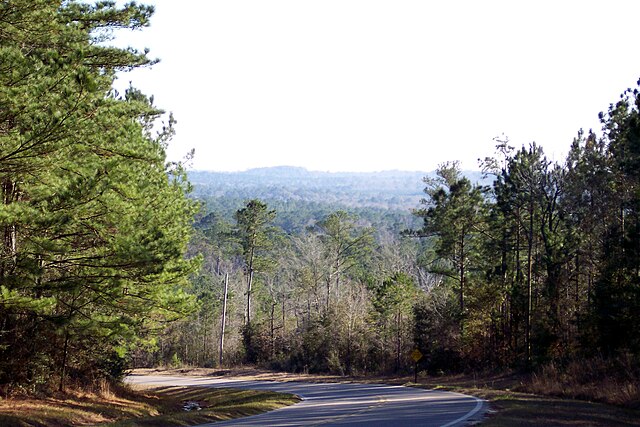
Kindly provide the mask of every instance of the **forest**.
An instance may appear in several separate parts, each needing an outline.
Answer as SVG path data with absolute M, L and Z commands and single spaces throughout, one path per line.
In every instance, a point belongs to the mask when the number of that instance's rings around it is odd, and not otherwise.
M 424 354 L 419 367 L 431 373 L 495 369 L 536 370 L 550 363 L 568 363 L 596 357 L 633 367 L 640 349 L 633 332 L 638 325 L 640 257 L 638 210 L 638 90 L 628 90 L 601 115 L 602 133 L 578 131 L 564 165 L 548 161 L 541 146 L 534 143 L 514 149 L 506 138 L 496 140 L 496 152 L 480 162 L 486 179 L 472 183 L 453 160 L 423 178 L 424 198 L 412 209 L 413 227 L 400 230 L 393 216 L 376 222 L 368 207 L 358 213 L 346 207 L 327 213 L 310 211 L 296 204 L 296 213 L 310 218 L 303 229 L 287 230 L 275 222 L 279 212 L 258 199 L 246 201 L 230 217 L 208 206 L 232 205 L 231 199 L 216 200 L 207 189 L 196 189 L 203 207 L 196 220 L 190 251 L 203 255 L 203 268 L 194 278 L 191 291 L 201 304 L 199 312 L 167 329 L 154 352 L 138 352 L 136 364 L 215 366 L 250 362 L 284 370 L 346 374 L 409 372 L 412 366 L 411 351 L 416 347 Z M 220 353 L 224 276 L 230 277 L 224 353 Z
M 117 380 L 124 374 L 126 355 L 133 349 L 153 342 L 153 332 L 192 311 L 194 297 L 185 291 L 189 275 L 196 270 L 198 260 L 184 257 L 197 204 L 185 196 L 190 187 L 181 165 L 166 162 L 165 147 L 173 133 L 173 118 L 154 106 L 152 99 L 133 87 L 120 94 L 112 88 L 117 72 L 153 64 L 145 52 L 108 47 L 105 43 L 114 29 L 136 29 L 147 25 L 153 8 L 131 4 L 118 9 L 113 2 L 100 2 L 93 5 L 73 1 L 19 0 L 0 3 L 0 264 L 0 384 L 5 392 L 9 389 L 29 393 L 52 388 L 64 390 L 68 384 L 82 386 L 106 378 Z
M 357 173 L 353 172 L 341 172 L 335 173 L 311 171 L 298 167 L 281 166 L 255 169 L 239 172 L 188 171 L 188 178 L 193 187 L 192 197 L 203 202 L 207 212 L 214 212 L 231 221 L 236 210 L 249 200 L 260 199 L 278 212 L 273 224 L 283 229 L 286 234 L 299 233 L 318 220 L 337 210 L 343 210 L 356 215 L 373 226 L 399 232 L 415 225 L 417 218 L 410 214 L 424 196 L 422 179 L 427 176 L 435 176 L 435 172 L 386 171 Z M 490 183 L 492 179 L 483 175 L 480 171 L 463 171 L 463 175 L 477 183 Z
M 418 369 L 429 374 L 515 369 L 527 372 L 599 358 L 625 375 L 640 378 L 640 184 L 640 91 L 629 88 L 600 114 L 601 130 L 577 132 L 564 163 L 551 163 L 538 143 L 513 147 L 507 137 L 495 138 L 496 150 L 480 162 L 481 175 L 463 172 L 455 160 L 441 165 L 434 173 L 312 174 L 300 169 L 257 170 L 235 175 L 195 171 L 187 173 L 181 164 L 167 161 L 165 150 L 174 132 L 174 118 L 154 105 L 154 99 L 132 87 L 120 94 L 112 88 L 118 72 L 154 64 L 145 52 L 111 47 L 106 43 L 114 29 L 136 29 L 146 26 L 154 8 L 133 4 L 61 2 L 15 0 L 0 6 L 0 352 L 0 387 L 31 393 L 106 380 L 119 382 L 131 366 L 180 366 L 227 367 L 246 363 L 295 372 L 359 375 L 411 372 L 414 348 L 423 354 Z

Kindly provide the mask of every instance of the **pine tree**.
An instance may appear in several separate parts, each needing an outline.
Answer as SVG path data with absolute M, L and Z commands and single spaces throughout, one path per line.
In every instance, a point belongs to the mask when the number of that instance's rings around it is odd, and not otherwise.
M 98 42 L 108 40 L 110 28 L 139 28 L 147 25 L 153 8 L 131 4 L 118 9 L 111 1 L 90 5 L 73 1 L 58 2 L 17 0 L 0 6 L 0 106 L 0 179 L 1 185 L 0 226 L 3 236 L 0 255 L 0 381 L 46 386 L 56 377 L 62 390 L 69 374 L 81 380 L 93 376 L 117 377 L 123 373 L 122 361 L 128 349 L 158 322 L 178 316 L 189 309 L 190 299 L 180 290 L 195 265 L 183 258 L 195 205 L 184 197 L 189 187 L 180 165 L 165 165 L 164 147 L 172 134 L 171 119 L 158 134 L 152 134 L 153 124 L 164 112 L 153 106 L 152 100 L 131 88 L 122 98 L 111 89 L 116 72 L 153 63 L 143 52 L 108 47 Z
M 421 201 L 427 207 L 414 211 L 415 215 L 423 219 L 424 227 L 413 234 L 420 237 L 435 237 L 434 245 L 436 258 L 431 262 L 430 271 L 444 276 L 457 283 L 457 292 L 461 331 L 464 324 L 466 297 L 467 289 L 470 285 L 470 270 L 479 269 L 478 257 L 481 246 L 485 217 L 483 190 L 480 186 L 474 185 L 466 178 L 461 176 L 458 162 L 441 165 L 437 171 L 437 178 L 425 178 L 427 198 Z
M 626 349 L 630 350 L 638 354 L 640 350 L 640 340 L 635 332 L 640 324 L 640 114 L 640 91 L 637 89 L 625 91 L 618 102 L 610 107 L 606 114 L 600 113 L 604 134 L 604 142 L 609 160 L 609 178 L 606 182 L 611 190 L 608 220 L 602 240 L 603 244 L 601 274 L 596 283 L 594 295 L 594 317 L 598 334 L 598 345 L 602 351 L 609 354 Z
M 253 287 L 254 273 L 266 270 L 272 261 L 264 254 L 271 248 L 274 229 L 271 225 L 277 213 L 273 210 L 269 210 L 267 205 L 259 200 L 255 199 L 248 202 L 245 207 L 240 209 L 235 213 L 235 217 L 237 225 L 236 234 L 237 238 L 241 245 L 245 266 L 245 272 L 247 281 L 245 323 L 247 325 L 251 325 L 251 307 Z

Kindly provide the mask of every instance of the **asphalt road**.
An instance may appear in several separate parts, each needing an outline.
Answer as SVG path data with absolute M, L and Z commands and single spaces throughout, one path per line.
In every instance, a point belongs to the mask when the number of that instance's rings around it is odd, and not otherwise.
M 301 403 L 262 414 L 229 421 L 204 424 L 198 427 L 211 426 L 351 426 L 393 427 L 410 426 L 432 426 L 449 427 L 469 425 L 481 419 L 487 407 L 486 403 L 474 397 L 452 392 L 418 389 L 409 387 L 374 384 L 286 382 L 253 381 L 200 377 L 138 376 L 127 377 L 127 381 L 133 384 L 155 384 L 165 386 L 192 386 L 236 388 L 260 390 L 270 390 L 298 395 L 303 399 Z

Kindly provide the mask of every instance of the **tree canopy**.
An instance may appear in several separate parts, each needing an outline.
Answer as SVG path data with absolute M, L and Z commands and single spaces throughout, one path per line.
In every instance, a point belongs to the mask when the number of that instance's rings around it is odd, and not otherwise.
M 87 378 L 87 372 L 108 376 L 118 372 L 117 366 L 129 347 L 148 331 L 189 309 L 191 298 L 181 290 L 194 263 L 183 259 L 196 205 L 184 196 L 190 188 L 179 165 L 166 164 L 164 149 L 172 133 L 172 117 L 159 127 L 155 125 L 164 112 L 153 105 L 153 100 L 133 88 L 120 95 L 111 87 L 117 72 L 151 64 L 145 52 L 107 46 L 112 28 L 136 29 L 147 25 L 153 8 L 132 3 L 120 8 L 113 2 L 99 2 L 91 5 L 75 1 L 16 0 L 0 5 L 0 106 L 0 230 L 3 238 L 0 250 L 0 383 L 49 384 L 55 376 L 62 389 L 65 377 Z

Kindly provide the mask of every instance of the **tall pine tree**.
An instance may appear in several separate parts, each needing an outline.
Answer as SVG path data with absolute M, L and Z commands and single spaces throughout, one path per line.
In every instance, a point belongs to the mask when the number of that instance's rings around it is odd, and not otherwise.
M 120 8 L 110 1 L 91 5 L 74 1 L 59 2 L 18 0 L 0 5 L 0 173 L 1 190 L 0 227 L 3 237 L 0 253 L 0 383 L 15 382 L 35 386 L 51 384 L 55 379 L 61 389 L 69 375 L 80 381 L 90 377 L 113 377 L 121 374 L 123 357 L 133 344 L 160 321 L 177 316 L 188 309 L 190 299 L 180 290 L 194 264 L 183 259 L 195 205 L 184 197 L 189 185 L 180 166 L 165 164 L 165 146 L 172 133 L 171 119 L 159 133 L 153 134 L 153 124 L 162 114 L 146 96 L 131 88 L 122 98 L 111 88 L 116 72 L 153 63 L 144 53 L 131 49 L 116 49 L 105 45 L 111 28 L 139 28 L 147 25 L 153 9 L 132 3 Z

